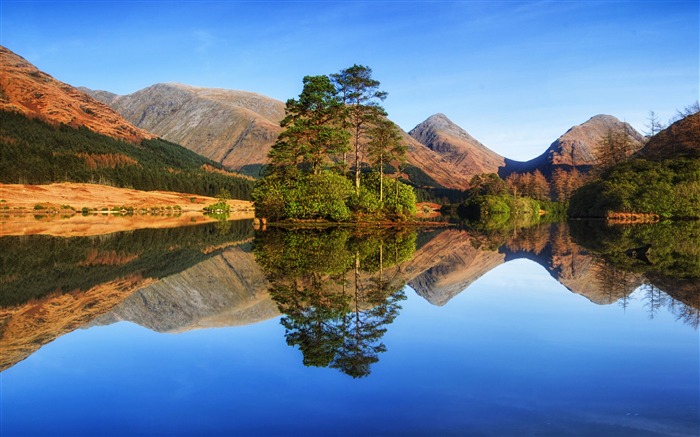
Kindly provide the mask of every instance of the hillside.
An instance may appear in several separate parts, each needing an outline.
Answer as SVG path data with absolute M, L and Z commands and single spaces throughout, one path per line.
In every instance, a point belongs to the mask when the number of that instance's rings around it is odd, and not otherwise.
M 571 128 L 550 145 L 548 149 L 541 155 L 527 162 L 522 162 L 506 159 L 506 166 L 499 171 L 501 178 L 513 173 L 524 173 L 539 170 L 547 177 L 557 168 L 570 169 L 574 167 L 580 170 L 588 170 L 595 162 L 595 149 L 602 138 L 610 131 L 625 131 L 633 146 L 633 151 L 637 151 L 642 147 L 644 140 L 643 136 L 630 125 L 610 115 L 596 115 L 587 121 Z
M 620 213 L 627 215 L 646 215 L 657 218 L 695 219 L 700 218 L 700 163 L 699 130 L 700 114 L 689 115 L 673 124 L 650 139 L 645 147 L 633 158 L 605 170 L 599 177 L 580 188 L 572 196 L 568 213 L 572 217 L 607 217 Z
M 79 182 L 96 183 L 147 190 L 162 190 L 213 195 L 225 188 L 236 198 L 249 198 L 252 181 L 224 170 L 220 165 L 178 145 L 156 138 L 151 134 L 132 125 L 112 109 L 75 88 L 55 79 L 4 47 L 0 47 L 0 57 L 2 64 L 0 110 L 1 121 L 0 130 L 0 183 L 43 184 L 57 182 Z
M 38 69 L 23 58 L 0 45 L 0 68 L 2 72 L 0 76 L 0 110 L 20 113 L 28 117 L 40 119 L 52 123 L 60 123 L 75 127 L 85 127 L 94 132 L 133 143 L 138 143 L 142 140 L 154 138 L 154 135 L 134 126 L 108 106 L 92 98 L 74 87 L 59 81 Z
M 684 118 L 674 123 L 651 138 L 648 142 L 639 152 L 640 157 L 652 160 L 658 160 L 678 157 L 682 156 L 691 157 L 700 157 L 700 113 L 695 113 Z
M 455 166 L 460 173 L 468 177 L 478 174 L 489 173 L 497 173 L 498 169 L 504 165 L 504 158 L 482 144 L 450 120 L 443 114 L 438 113 L 430 117 L 410 131 L 409 135 L 441 156 L 447 161 Z
M 284 103 L 258 94 L 242 91 L 194 87 L 175 83 L 154 85 L 128 95 L 120 96 L 104 91 L 87 91 L 95 97 L 110 105 L 126 118 L 139 127 L 154 133 L 169 141 L 177 143 L 199 154 L 233 169 L 255 174 L 266 159 L 267 153 L 281 131 L 279 124 L 284 116 Z

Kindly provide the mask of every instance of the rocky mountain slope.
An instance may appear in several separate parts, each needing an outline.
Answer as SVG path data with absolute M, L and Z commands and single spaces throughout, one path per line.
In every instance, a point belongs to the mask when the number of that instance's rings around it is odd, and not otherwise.
M 133 143 L 138 143 L 144 139 L 154 138 L 153 134 L 138 128 L 127 121 L 116 111 L 79 90 L 39 70 L 25 59 L 0 45 L 0 110 L 18 112 L 32 118 L 39 118 L 47 122 L 67 124 L 74 127 L 83 126 L 94 132 Z
M 497 173 L 499 168 L 505 166 L 504 158 L 482 144 L 470 135 L 463 129 L 455 124 L 443 114 L 439 113 L 430 117 L 410 131 L 409 135 L 432 150 L 436 152 L 456 167 L 460 173 L 469 177 L 477 174 L 488 173 Z
M 281 130 L 279 124 L 284 116 L 284 103 L 258 94 L 243 91 L 203 88 L 174 83 L 154 85 L 131 94 L 120 96 L 104 91 L 87 91 L 93 96 L 110 105 L 121 114 L 136 125 L 165 139 L 182 145 L 199 154 L 237 170 L 245 170 L 247 166 L 260 165 L 265 162 L 268 152 Z
M 548 149 L 541 155 L 527 162 L 522 162 L 506 159 L 506 166 L 499 171 L 499 175 L 504 177 L 513 172 L 522 173 L 539 170 L 548 177 L 557 168 L 570 169 L 574 166 L 580 170 L 586 170 L 595 164 L 595 149 L 602 138 L 610 131 L 625 131 L 633 147 L 632 152 L 638 151 L 644 144 L 644 137 L 630 125 L 610 115 L 596 115 L 587 121 L 571 128 L 550 145 Z

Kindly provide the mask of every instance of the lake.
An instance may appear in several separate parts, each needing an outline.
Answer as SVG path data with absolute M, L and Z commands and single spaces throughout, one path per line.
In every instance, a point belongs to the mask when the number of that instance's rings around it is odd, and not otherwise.
M 573 435 L 688 436 L 700 433 L 700 223 L 612 226 L 599 222 L 576 222 L 522 228 L 361 230 L 346 229 L 254 231 L 249 220 L 66 238 L 43 235 L 0 237 L 1 436 L 189 435 Z

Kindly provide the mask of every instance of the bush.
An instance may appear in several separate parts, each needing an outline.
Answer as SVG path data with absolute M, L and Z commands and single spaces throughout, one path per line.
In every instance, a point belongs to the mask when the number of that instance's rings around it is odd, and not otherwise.
M 356 194 L 352 182 L 346 177 L 331 171 L 324 171 L 318 174 L 295 174 L 291 176 L 270 175 L 257 182 L 252 194 L 257 216 L 267 218 L 272 221 L 290 219 L 344 221 L 350 220 L 353 216 L 372 216 L 376 218 L 393 217 L 405 220 L 415 214 L 415 195 L 411 187 L 392 179 L 384 179 L 384 204 L 379 201 L 379 178 L 377 174 L 364 174 L 360 192 Z

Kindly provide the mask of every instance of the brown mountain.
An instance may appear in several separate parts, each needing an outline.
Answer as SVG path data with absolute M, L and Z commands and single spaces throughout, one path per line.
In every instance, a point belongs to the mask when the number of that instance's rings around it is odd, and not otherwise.
M 258 94 L 242 91 L 194 87 L 175 83 L 157 84 L 128 95 L 120 96 L 104 91 L 89 91 L 91 95 L 110 105 L 121 114 L 136 125 L 165 139 L 182 145 L 199 154 L 237 170 L 245 170 L 248 165 L 260 165 L 264 163 L 268 152 L 281 130 L 279 123 L 284 116 L 284 103 Z
M 700 113 L 694 113 L 676 122 L 649 139 L 648 143 L 640 150 L 639 155 L 648 159 L 658 160 L 682 156 L 700 157 Z
M 595 164 L 595 149 L 602 138 L 610 131 L 625 131 L 633 145 L 632 153 L 638 151 L 643 146 L 644 140 L 643 136 L 630 125 L 610 115 L 597 115 L 582 124 L 573 127 L 551 144 L 549 148 L 541 155 L 527 162 L 522 162 L 506 159 L 506 166 L 498 173 L 503 177 L 514 172 L 519 173 L 531 172 L 538 170 L 548 176 L 557 168 L 571 169 L 573 167 L 585 171 Z
M 61 123 L 76 127 L 82 126 L 101 134 L 138 144 L 143 139 L 153 138 L 153 135 L 132 125 L 110 107 L 96 100 L 83 92 L 44 73 L 23 58 L 0 45 L 0 110 L 19 112 L 24 115 L 55 123 Z
M 463 129 L 455 124 L 443 114 L 439 113 L 430 117 L 410 131 L 409 135 L 453 164 L 460 173 L 469 177 L 477 174 L 490 173 L 497 173 L 498 169 L 504 165 L 504 158 L 482 144 L 470 135 Z
M 160 136 L 165 139 L 182 145 L 208 158 L 245 173 L 257 175 L 260 167 L 266 163 L 269 150 L 281 131 L 279 123 L 284 116 L 284 103 L 258 94 L 242 91 L 193 87 L 186 85 L 169 83 L 154 85 L 129 95 L 119 96 L 109 92 L 83 89 L 94 97 L 109 105 L 136 125 Z M 446 159 L 406 134 L 402 134 L 409 148 L 407 162 L 424 172 L 438 184 L 445 187 L 463 189 L 468 185 L 468 178 Z

